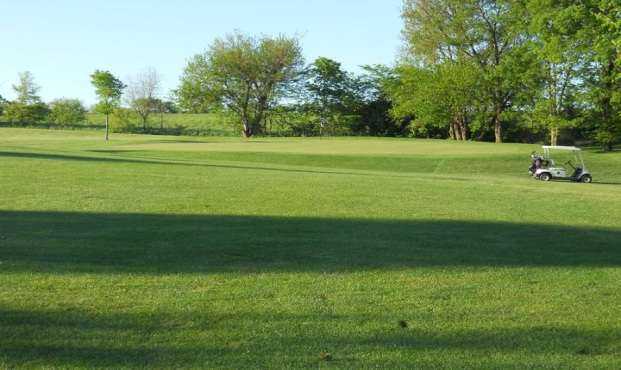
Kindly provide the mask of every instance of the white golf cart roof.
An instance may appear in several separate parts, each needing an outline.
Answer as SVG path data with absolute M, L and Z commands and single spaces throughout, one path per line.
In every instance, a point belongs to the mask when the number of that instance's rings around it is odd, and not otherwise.
M 581 151 L 581 149 L 574 146 L 543 146 L 543 149 L 548 150 L 556 150 L 575 151 Z

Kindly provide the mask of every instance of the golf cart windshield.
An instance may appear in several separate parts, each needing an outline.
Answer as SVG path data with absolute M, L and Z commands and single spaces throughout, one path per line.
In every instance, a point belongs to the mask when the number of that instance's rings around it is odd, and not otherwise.
M 568 146 L 543 146 L 544 152 L 544 158 L 552 163 L 552 165 L 561 165 L 565 164 L 569 165 L 573 167 L 585 168 L 584 161 L 582 155 L 582 151 L 580 148 Z

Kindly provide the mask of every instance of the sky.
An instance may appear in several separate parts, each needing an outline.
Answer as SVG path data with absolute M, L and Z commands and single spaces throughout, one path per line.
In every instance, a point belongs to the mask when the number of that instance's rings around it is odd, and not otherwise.
M 46 101 L 64 97 L 81 99 L 88 106 L 96 100 L 88 76 L 96 69 L 109 70 L 124 81 L 148 67 L 155 68 L 162 77 L 162 90 L 164 97 L 176 86 L 187 60 L 192 56 L 206 50 L 214 39 L 236 30 L 251 34 L 300 36 L 307 63 L 320 56 L 332 58 L 342 63 L 345 69 L 356 72 L 362 64 L 392 64 L 396 59 L 401 42 L 400 32 L 402 25 L 400 14 L 402 0 L 117 0 L 0 0 L 0 95 L 9 99 L 15 98 L 12 88 L 20 71 L 31 71 L 41 88 L 40 95 Z

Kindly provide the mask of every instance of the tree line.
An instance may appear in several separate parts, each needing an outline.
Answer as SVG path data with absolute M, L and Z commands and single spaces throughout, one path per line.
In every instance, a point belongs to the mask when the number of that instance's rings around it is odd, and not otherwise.
M 411 116 L 420 131 L 442 129 L 457 140 L 493 138 L 496 142 L 545 135 L 548 142 L 557 145 L 563 133 L 597 140 L 608 150 L 620 137 L 621 79 L 621 5 L 617 0 L 530 0 L 524 1 L 490 0 L 405 0 L 403 16 L 405 22 L 406 58 L 395 70 L 396 78 L 391 85 L 394 109 L 398 116 Z
M 232 110 L 240 116 L 246 136 L 265 131 L 269 116 L 284 110 L 303 115 L 319 133 L 326 127 L 343 124 L 357 134 L 452 138 L 456 140 L 523 141 L 546 141 L 556 146 L 560 141 L 596 140 L 608 151 L 621 135 L 621 3 L 615 0 L 404 0 L 404 51 L 395 67 L 367 66 L 357 76 L 343 71 L 339 63 L 321 57 L 308 66 L 304 66 L 298 41 L 287 37 L 257 38 L 236 34 L 217 41 L 204 53 L 196 56 L 187 64 L 178 93 L 180 107 L 187 110 L 206 111 L 214 107 Z
M 107 116 L 130 111 L 139 118 L 145 131 L 150 113 L 178 111 L 192 113 L 224 112 L 235 116 L 241 133 L 247 137 L 272 134 L 272 125 L 289 128 L 291 134 L 401 136 L 466 140 L 562 143 L 579 140 L 597 141 L 607 151 L 621 138 L 621 4 L 616 0 L 403 0 L 403 51 L 394 66 L 363 66 L 358 74 L 346 71 L 339 62 L 323 57 L 306 64 L 299 38 L 282 35 L 258 37 L 237 32 L 215 40 L 205 52 L 193 56 L 184 68 L 178 88 L 173 91 L 173 102 L 159 98 L 160 78 L 155 70 L 149 68 L 125 83 L 107 71 L 96 71 L 91 77 L 100 102 L 94 108 Z M 51 120 L 76 119 L 65 115 L 87 111 L 74 100 L 59 100 L 47 106 L 38 99 L 32 75 L 24 73 L 15 87 L 16 102 L 1 101 L 5 117 L 34 120 L 47 116 Z
M 156 113 L 177 113 L 177 107 L 173 101 L 162 99 L 159 94 L 161 82 L 159 74 L 152 68 L 147 68 L 143 71 L 129 78 L 126 84 L 108 71 L 95 71 L 91 76 L 91 81 L 98 99 L 97 104 L 87 109 L 79 99 L 71 99 L 63 98 L 54 100 L 48 104 L 43 102 L 39 94 L 40 86 L 36 83 L 33 74 L 27 71 L 19 74 L 17 83 L 12 86 L 16 97 L 12 102 L 0 97 L 0 119 L 16 125 L 25 125 L 46 123 L 52 125 L 62 126 L 86 122 L 86 116 L 89 112 L 105 114 L 106 138 L 108 137 L 109 116 L 124 117 L 130 112 L 140 118 L 144 130 L 149 116 Z

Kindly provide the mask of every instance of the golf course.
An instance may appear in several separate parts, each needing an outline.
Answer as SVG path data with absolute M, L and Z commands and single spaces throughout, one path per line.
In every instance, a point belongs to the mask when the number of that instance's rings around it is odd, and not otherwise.
M 530 153 L 541 146 L 390 138 L 251 138 L 115 135 L 106 144 L 101 132 L 1 128 L 0 141 L 0 368 L 258 368 L 550 368 L 619 369 L 621 363 L 621 152 L 600 152 L 598 148 L 584 150 L 585 159 L 595 183 L 538 182 L 527 174 Z

